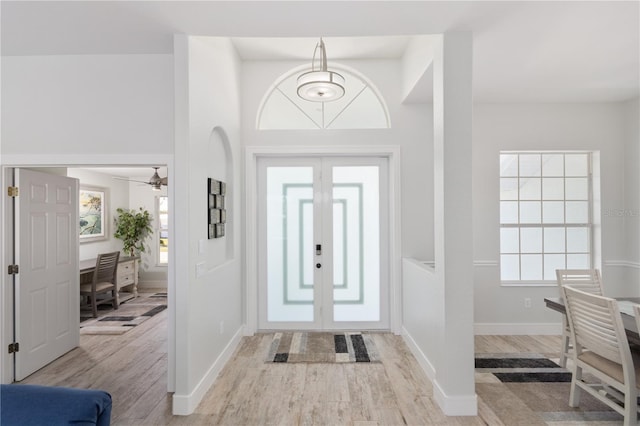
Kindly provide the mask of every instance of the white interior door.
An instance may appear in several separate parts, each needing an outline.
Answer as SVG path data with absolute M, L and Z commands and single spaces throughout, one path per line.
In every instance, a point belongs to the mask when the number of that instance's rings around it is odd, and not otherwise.
M 15 184 L 19 189 L 19 195 L 16 199 L 15 222 L 16 257 L 20 272 L 16 275 L 15 330 L 16 340 L 19 344 L 19 351 L 15 354 L 16 380 L 20 380 L 79 345 L 79 281 L 78 258 L 78 183 L 76 179 L 22 169 L 15 169 Z
M 388 181 L 387 160 L 380 158 L 324 158 L 265 158 L 258 161 L 259 305 L 259 328 L 264 329 L 389 329 Z

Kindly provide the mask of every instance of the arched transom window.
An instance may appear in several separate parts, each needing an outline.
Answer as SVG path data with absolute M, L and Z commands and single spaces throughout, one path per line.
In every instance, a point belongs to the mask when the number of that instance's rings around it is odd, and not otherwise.
M 257 123 L 257 128 L 262 130 L 271 129 L 363 129 L 390 128 L 390 121 L 388 111 L 383 99 L 379 92 L 366 77 L 352 69 L 332 63 L 331 69 L 337 71 L 345 78 L 345 95 L 340 99 L 330 102 L 314 102 L 304 100 L 297 96 L 296 85 L 298 75 L 306 70 L 302 67 L 298 67 L 286 73 L 277 80 L 266 93 L 258 110 Z

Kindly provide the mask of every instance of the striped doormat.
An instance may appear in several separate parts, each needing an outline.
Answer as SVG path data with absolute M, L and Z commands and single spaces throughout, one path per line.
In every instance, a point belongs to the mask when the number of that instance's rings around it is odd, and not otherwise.
M 380 362 L 380 357 L 370 334 L 361 332 L 329 333 L 324 332 L 283 332 L 274 334 L 265 362 L 272 363 L 369 363 Z

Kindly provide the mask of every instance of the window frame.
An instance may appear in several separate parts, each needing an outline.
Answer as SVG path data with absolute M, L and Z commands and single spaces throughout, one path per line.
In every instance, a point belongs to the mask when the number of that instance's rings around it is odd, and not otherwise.
M 511 150 L 499 152 L 499 156 L 506 155 L 518 155 L 518 168 L 515 176 L 503 175 L 503 169 L 499 170 L 498 200 L 499 210 L 499 258 L 498 262 L 501 286 L 557 286 L 555 275 L 553 279 L 545 279 L 545 255 L 552 254 L 564 254 L 564 268 L 567 268 L 568 256 L 572 254 L 587 254 L 587 268 L 592 268 L 594 264 L 594 220 L 593 153 L 589 151 L 568 151 L 564 150 L 552 151 L 528 151 Z M 567 178 L 587 178 L 587 221 L 583 223 L 567 222 L 567 202 L 584 202 L 584 199 L 574 199 L 567 197 Z M 544 198 L 543 165 L 543 155 L 563 155 L 563 165 L 562 176 L 553 175 L 545 177 L 562 178 L 563 182 L 563 193 L 562 198 Z M 542 279 L 522 280 L 522 254 L 541 256 Z M 570 252 L 567 247 L 568 243 L 567 230 L 572 229 L 587 229 L 587 252 Z M 587 155 L 587 176 L 567 176 L 566 164 L 566 155 Z M 564 229 L 564 252 L 553 252 L 545 251 L 545 229 Z M 540 251 L 522 251 L 522 229 L 540 229 L 541 235 L 541 244 Z M 544 201 L 561 201 L 563 205 L 563 222 L 544 222 Z M 535 176 L 522 175 L 520 161 L 520 155 L 540 155 L 540 165 L 539 174 Z M 540 202 L 540 222 L 523 222 L 520 214 L 522 201 Z M 540 178 L 540 194 L 539 198 L 521 199 L 521 186 L 520 179 Z M 518 280 L 511 279 L 507 280 L 503 279 L 503 255 L 518 255 Z M 517 252 L 509 251 L 503 251 L 502 229 L 518 229 L 518 247 Z M 502 223 L 502 201 L 513 201 L 517 203 L 517 222 Z M 514 178 L 518 179 L 516 187 L 517 191 L 515 200 L 510 199 L 502 200 L 502 178 Z
M 167 232 L 167 236 L 169 231 L 168 224 L 169 226 L 168 215 L 169 214 L 168 207 L 168 195 L 157 195 L 155 198 L 155 211 L 157 219 L 155 225 L 155 231 L 156 236 L 155 241 L 155 246 L 157 250 L 156 261 L 156 266 L 163 267 L 167 267 L 169 263 L 167 255 L 167 262 L 161 262 L 161 232 Z M 167 198 L 167 210 L 162 212 L 167 214 L 167 227 L 163 228 L 161 225 L 161 221 L 160 216 L 161 212 L 160 208 L 160 202 L 161 198 Z M 169 248 L 167 243 L 167 253 L 168 255 L 168 248 Z

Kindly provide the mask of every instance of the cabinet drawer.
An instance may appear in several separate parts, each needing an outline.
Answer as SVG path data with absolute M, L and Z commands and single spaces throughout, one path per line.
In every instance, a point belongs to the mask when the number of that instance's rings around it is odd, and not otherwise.
M 123 287 L 121 286 L 135 283 L 136 279 L 135 275 L 136 271 L 135 265 L 134 261 L 125 262 L 119 263 L 117 273 L 117 281 L 118 287 Z
M 134 270 L 134 266 L 133 262 L 123 262 L 118 265 L 118 275 L 124 275 L 122 276 L 132 273 Z
M 120 287 L 124 285 L 131 284 L 135 283 L 134 275 L 133 271 L 129 273 L 122 275 L 123 274 L 118 274 L 117 283 L 119 288 Z

